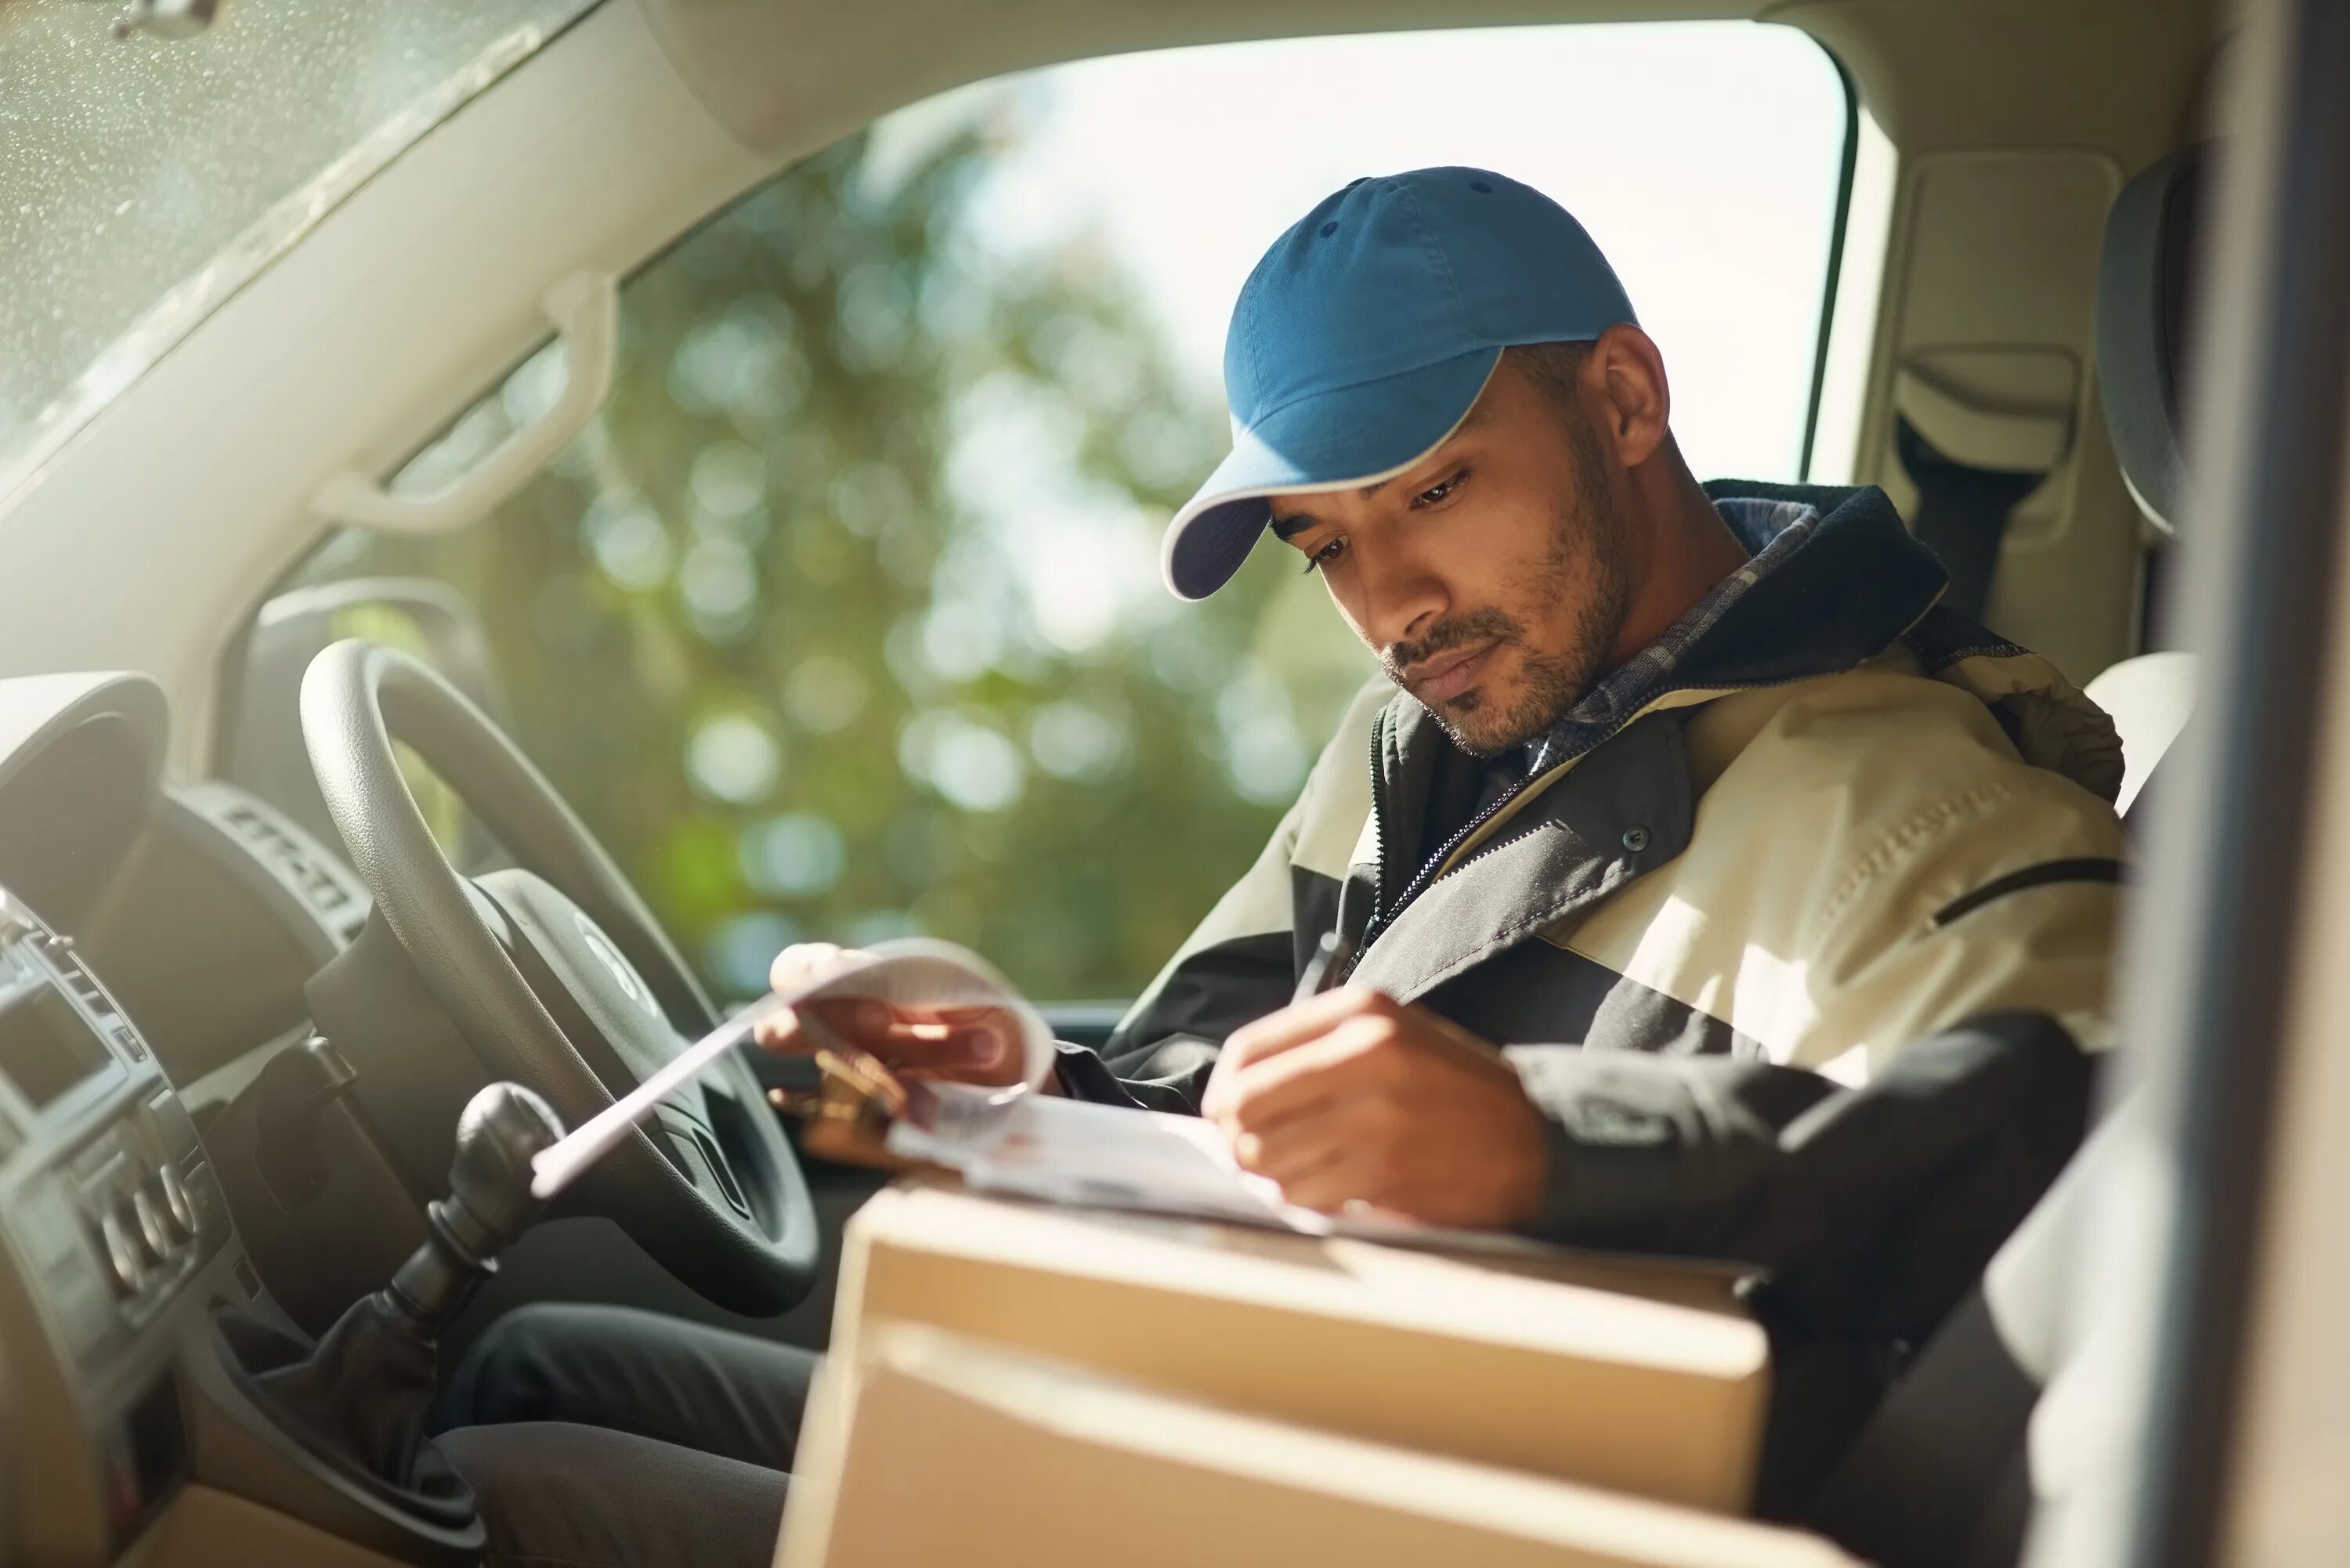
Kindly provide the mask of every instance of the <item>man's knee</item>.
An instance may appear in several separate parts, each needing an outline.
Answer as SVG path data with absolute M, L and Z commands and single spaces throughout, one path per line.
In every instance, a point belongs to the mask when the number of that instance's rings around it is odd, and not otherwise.
M 490 1540 L 487 1562 L 494 1565 L 563 1563 L 584 1568 L 764 1568 L 772 1560 L 788 1482 L 780 1472 L 627 1434 L 567 1424 L 529 1423 L 465 1428 L 437 1438 L 446 1458 L 473 1489 Z
M 440 1407 L 441 1428 L 566 1419 L 571 1382 L 594 1355 L 593 1346 L 611 1337 L 614 1309 L 567 1302 L 521 1305 L 499 1317 L 473 1342 L 447 1384 Z

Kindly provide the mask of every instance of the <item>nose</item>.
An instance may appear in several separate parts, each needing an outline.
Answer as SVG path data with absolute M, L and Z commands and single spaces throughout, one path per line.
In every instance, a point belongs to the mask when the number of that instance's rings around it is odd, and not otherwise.
M 1417 639 L 1441 620 L 1450 606 L 1450 591 L 1434 564 L 1417 551 L 1378 547 L 1365 548 L 1357 545 L 1355 577 L 1359 597 L 1356 617 L 1362 636 L 1375 649 Z

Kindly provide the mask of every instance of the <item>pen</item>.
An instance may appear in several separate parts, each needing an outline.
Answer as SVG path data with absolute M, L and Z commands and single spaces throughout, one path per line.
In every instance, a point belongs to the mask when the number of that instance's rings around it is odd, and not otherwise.
M 1315 951 L 1306 961 L 1293 996 L 1293 1005 L 1326 992 L 1344 981 L 1352 951 L 1352 945 L 1337 929 L 1332 929 L 1322 936 Z

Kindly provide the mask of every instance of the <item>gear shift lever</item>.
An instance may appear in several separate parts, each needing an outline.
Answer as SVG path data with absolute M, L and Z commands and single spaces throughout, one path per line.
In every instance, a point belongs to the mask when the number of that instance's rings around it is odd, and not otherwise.
M 513 1083 L 493 1083 L 470 1101 L 459 1118 L 448 1198 L 432 1200 L 427 1210 L 427 1240 L 396 1272 L 386 1293 L 395 1307 L 427 1336 L 437 1337 L 496 1266 L 497 1254 L 532 1224 L 544 1204 L 531 1194 L 534 1157 L 563 1137 L 563 1126 L 542 1096 Z
M 448 1196 L 427 1206 L 427 1241 L 400 1267 L 387 1286 L 354 1303 L 314 1346 L 224 1322 L 224 1349 L 259 1400 L 315 1452 L 398 1504 L 452 1528 L 475 1518 L 472 1491 L 424 1437 L 437 1383 L 437 1340 L 496 1264 L 497 1255 L 528 1227 L 544 1205 L 530 1193 L 533 1156 L 562 1137 L 562 1126 L 540 1096 L 509 1082 L 480 1090 L 460 1115 Z

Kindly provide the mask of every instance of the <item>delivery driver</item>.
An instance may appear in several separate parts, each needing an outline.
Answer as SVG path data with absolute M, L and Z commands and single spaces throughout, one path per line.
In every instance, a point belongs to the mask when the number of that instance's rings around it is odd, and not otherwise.
M 1983 1094 L 1984 1063 L 2022 1061 L 2074 1126 L 2105 1007 L 2122 835 L 2109 805 L 2122 773 L 2113 727 L 2044 661 L 1937 605 L 1947 578 L 1878 491 L 1695 481 L 1672 438 L 1666 369 L 1605 258 L 1570 214 L 1525 185 L 1472 168 L 1358 180 L 1326 199 L 1276 241 L 1242 290 L 1224 353 L 1234 448 L 1167 532 L 1163 573 L 1179 597 L 1212 594 L 1267 533 L 1323 578 L 1336 611 L 1381 663 L 1264 850 L 1161 973 L 1100 1054 L 1065 1046 L 1055 1088 L 1088 1099 L 1207 1115 L 1290 1199 L 1590 1244 L 1697 1250 L 1798 1262 L 1823 1214 L 1847 1211 L 1924 1158 L 2015 1118 Z M 682 1419 L 615 1414 L 608 1380 L 585 1376 L 637 1328 L 572 1311 L 515 1316 L 476 1359 L 457 1420 L 571 1419 L 676 1436 Z M 1000 1075 L 1012 1045 L 1005 1030 L 866 1006 L 826 1020 L 886 1058 L 928 1072 Z M 747 1340 L 688 1355 L 666 1324 L 660 1357 L 727 1361 L 729 1399 L 757 1386 L 786 1404 L 806 1377 L 796 1354 Z M 1806 1127 L 1889 1083 L 1901 1116 L 1803 1145 Z M 1347 965 L 1342 987 L 1293 1004 L 1301 968 L 1334 930 Z M 768 1418 L 773 1442 L 707 1444 L 782 1469 L 796 1413 Z M 776 961 L 779 984 L 827 961 L 827 950 L 796 948 Z M 1805 1201 L 1780 1201 L 1794 1146 L 1803 1146 Z M 764 1044 L 801 1047 L 787 1017 Z

